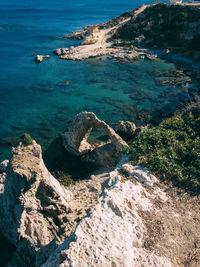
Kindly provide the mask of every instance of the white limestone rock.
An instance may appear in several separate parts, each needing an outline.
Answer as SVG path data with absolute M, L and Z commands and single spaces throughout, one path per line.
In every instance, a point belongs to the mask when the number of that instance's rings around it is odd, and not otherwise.
M 24 146 L 21 144 L 17 147 L 12 149 L 12 155 L 5 172 L 1 174 L 0 183 L 1 190 L 0 195 L 0 211 L 1 215 L 0 220 L 0 229 L 11 243 L 17 247 L 17 252 L 15 256 L 15 264 L 20 262 L 18 266 L 27 266 L 27 260 L 32 258 L 33 264 L 36 251 L 49 246 L 48 253 L 53 249 L 55 249 L 55 241 L 60 242 L 60 243 L 66 238 L 65 231 L 65 218 L 69 208 L 70 193 L 63 187 L 59 183 L 47 170 L 42 159 L 41 147 L 36 143 L 34 141 L 34 144 L 29 146 Z M 44 251 L 42 256 L 46 257 L 47 256 Z
M 75 117 L 70 123 L 67 128 L 66 132 L 64 132 L 62 136 L 65 149 L 74 154 L 79 156 L 84 155 L 83 160 L 94 163 L 101 166 L 115 166 L 119 160 L 121 156 L 122 150 L 128 146 L 126 142 L 108 125 L 103 121 L 97 118 L 97 116 L 92 112 L 83 111 L 75 116 Z M 101 128 L 104 132 L 104 133 L 110 137 L 110 140 L 106 143 L 101 144 L 96 146 L 92 146 L 87 140 L 93 128 Z
M 45 59 L 49 59 L 52 57 L 49 55 L 37 55 L 35 58 L 35 62 L 40 63 Z
M 110 186 L 104 189 L 102 196 L 91 214 L 83 219 L 77 227 L 73 235 L 59 246 L 42 267 L 58 267 L 97 266 L 101 267 L 106 266 L 138 267 L 143 266 L 148 267 L 153 266 L 166 267 L 171 266 L 171 262 L 164 255 L 160 256 L 145 249 L 143 240 L 146 234 L 146 229 L 142 218 L 139 212 L 145 212 L 154 208 L 152 199 L 156 198 L 156 194 L 148 192 L 141 181 L 145 181 L 148 186 L 153 186 L 157 179 L 147 171 L 138 166 L 133 169 L 129 163 L 121 168 L 128 170 L 131 177 L 128 179 L 121 175 L 120 170 L 116 170 L 110 173 Z
M 127 139 L 131 139 L 135 136 L 136 132 L 136 128 L 137 128 L 135 124 L 133 122 L 127 121 L 119 120 L 118 125 L 117 124 L 118 131 L 117 131 L 122 137 Z

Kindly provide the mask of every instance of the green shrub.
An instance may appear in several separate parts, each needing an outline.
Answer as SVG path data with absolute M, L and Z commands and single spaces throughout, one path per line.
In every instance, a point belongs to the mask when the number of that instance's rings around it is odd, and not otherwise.
M 132 143 L 127 151 L 132 159 L 141 165 L 147 167 L 157 176 L 183 186 L 191 190 L 195 190 L 195 192 L 200 192 L 200 118 L 200 114 L 199 110 L 194 109 L 189 111 L 181 113 L 171 118 L 165 120 L 157 127 L 142 132 Z
M 67 187 L 68 186 L 75 183 L 75 182 L 72 178 L 72 176 L 65 172 L 58 170 L 56 172 L 55 170 L 52 174 L 61 184 Z
M 33 144 L 33 140 L 31 136 L 29 134 L 25 133 L 21 136 L 21 141 L 24 146 L 28 146 Z

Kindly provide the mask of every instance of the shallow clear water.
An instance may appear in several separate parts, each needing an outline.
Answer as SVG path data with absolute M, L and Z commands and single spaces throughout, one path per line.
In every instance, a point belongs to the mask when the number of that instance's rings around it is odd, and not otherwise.
M 112 125 L 120 119 L 136 120 L 136 111 L 146 108 L 153 110 L 160 108 L 172 100 L 169 86 L 157 86 L 152 71 L 156 70 L 165 71 L 175 68 L 174 64 L 160 60 L 152 61 L 141 60 L 133 63 L 118 64 L 114 61 L 105 58 L 89 60 L 82 62 L 77 62 L 60 60 L 53 53 L 53 49 L 78 44 L 78 41 L 60 39 L 63 35 L 80 29 L 84 26 L 106 21 L 128 10 L 134 9 L 142 1 L 114 0 L 106 1 L 72 0 L 68 1 L 60 0 L 42 1 L 36 0 L 32 1 L 28 0 L 0 0 L 0 56 L 1 60 L 0 71 L 0 161 L 8 156 L 10 145 L 14 140 L 13 136 L 17 136 L 27 131 L 40 143 L 45 147 L 60 133 L 64 130 L 68 122 L 77 113 L 83 110 L 94 111 L 99 117 Z M 35 64 L 33 54 L 51 54 L 51 60 L 46 60 L 41 64 Z M 169 97 L 161 97 L 161 92 L 168 92 Z M 144 1 L 148 4 L 152 1 Z M 63 84 L 68 81 L 68 85 Z

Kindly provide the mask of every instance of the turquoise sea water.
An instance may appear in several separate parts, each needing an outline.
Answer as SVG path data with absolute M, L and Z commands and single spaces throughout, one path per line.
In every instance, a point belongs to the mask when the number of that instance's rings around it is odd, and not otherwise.
M 142 1 L 118 0 L 102 1 L 92 0 L 50 0 L 46 1 L 36 0 L 0 0 L 0 123 L 0 161 L 8 157 L 11 145 L 15 143 L 15 137 L 27 132 L 31 134 L 44 148 L 60 133 L 66 128 L 68 122 L 77 113 L 83 110 L 94 111 L 100 118 L 113 125 L 120 119 L 139 120 L 138 110 L 156 110 L 166 105 L 180 89 L 174 88 L 173 93 L 170 87 L 157 85 L 152 71 L 165 71 L 175 68 L 175 64 L 160 60 L 152 61 L 142 60 L 132 63 L 118 64 L 114 61 L 105 58 L 89 60 L 82 62 L 64 61 L 59 59 L 52 53 L 55 48 L 77 45 L 78 41 L 60 39 L 64 35 L 80 29 L 84 26 L 103 22 L 134 8 L 143 3 Z M 33 54 L 51 54 L 51 60 L 46 60 L 41 64 L 35 64 Z M 161 97 L 164 91 L 166 97 Z M 145 1 L 146 4 L 152 1 Z M 68 81 L 68 85 L 63 84 Z

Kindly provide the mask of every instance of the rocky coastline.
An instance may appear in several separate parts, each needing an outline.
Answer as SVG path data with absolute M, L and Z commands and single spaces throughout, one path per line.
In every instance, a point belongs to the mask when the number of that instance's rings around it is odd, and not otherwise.
M 108 22 L 85 27 L 82 31 L 78 31 L 63 37 L 65 39 L 77 39 L 82 41 L 82 44 L 76 47 L 72 46 L 68 48 L 60 48 L 53 51 L 61 59 L 82 61 L 91 58 L 99 58 L 104 57 L 112 59 L 119 63 L 141 59 L 154 60 L 158 58 L 169 61 L 178 62 L 185 66 L 177 70 L 175 74 L 169 73 L 160 73 L 156 78 L 156 82 L 160 85 L 169 84 L 173 86 L 181 87 L 185 90 L 174 98 L 180 99 L 170 107 L 166 106 L 165 111 L 161 111 L 160 118 L 164 118 L 174 113 L 175 109 L 183 107 L 189 102 L 194 100 L 199 93 L 200 77 L 198 58 L 199 52 L 197 48 L 191 46 L 190 43 L 199 33 L 198 26 L 194 26 L 189 37 L 186 32 L 191 30 L 193 18 L 191 14 L 194 14 L 194 17 L 200 13 L 200 4 L 192 4 L 184 3 L 176 6 L 166 4 L 146 5 L 142 5 L 132 11 L 126 12 L 120 16 Z M 159 47 L 155 38 L 150 44 L 151 35 L 155 35 L 153 32 L 155 27 L 153 23 L 156 23 L 155 17 L 160 14 L 161 17 L 167 16 L 169 12 L 169 21 L 173 22 L 177 14 L 182 17 L 177 19 L 179 23 L 178 27 L 184 23 L 184 32 L 180 37 L 180 43 L 186 42 L 189 47 L 185 49 L 182 45 L 178 44 L 163 46 L 163 44 Z M 147 25 L 148 34 L 146 37 L 142 25 Z M 163 28 L 162 21 L 157 26 L 156 31 Z M 154 119 L 155 124 L 160 121 L 159 117 Z M 148 20 L 152 20 L 152 26 L 148 26 Z M 187 20 L 189 25 L 187 30 Z M 152 113 L 148 115 L 152 118 Z M 150 123 L 147 119 L 146 123 Z M 198 19 L 196 23 L 198 24 Z
M 21 140 L 17 146 L 12 148 L 10 158 L 0 163 L 0 234 L 3 234 L 11 247 L 9 258 L 4 260 L 3 265 L 10 267 L 21 266 L 47 267 L 88 266 L 113 266 L 135 267 L 146 266 L 181 267 L 186 266 L 197 267 L 200 263 L 200 246 L 199 233 L 200 229 L 199 196 L 193 196 L 172 184 L 163 183 L 147 169 L 138 165 L 134 162 L 124 153 L 129 146 L 129 141 L 145 130 L 151 127 L 150 120 L 144 125 L 137 126 L 131 121 L 119 121 L 116 131 L 105 122 L 101 120 L 92 112 L 82 111 L 69 122 L 66 129 L 60 136 L 60 145 L 69 157 L 75 157 L 85 164 L 91 164 L 93 168 L 86 180 L 73 181 L 65 184 L 62 179 L 49 170 L 45 163 L 40 145 L 33 140 Z M 138 39 L 139 45 L 130 47 L 121 42 L 113 41 L 112 37 L 119 29 L 131 21 L 135 21 L 149 6 L 143 5 L 134 11 L 126 13 L 108 23 L 87 27 L 64 38 L 73 38 L 84 41 L 80 47 L 61 48 L 54 51 L 60 59 L 75 60 L 84 60 L 89 58 L 105 56 L 120 61 L 144 58 L 155 60 L 157 56 L 147 49 L 140 46 L 141 38 Z M 182 101 L 184 106 L 187 98 L 194 100 L 199 93 L 200 70 L 185 71 L 180 69 L 166 73 L 157 71 L 156 80 L 158 84 L 163 85 L 168 84 L 186 88 L 194 77 L 197 83 L 196 87 L 188 89 L 187 94 Z M 101 129 L 107 137 L 106 141 L 95 143 L 88 140 L 93 128 Z M 49 150 L 50 155 L 55 166 L 60 159 Z M 39 63 L 50 56 L 39 55 L 35 59 Z M 105 103 L 110 99 L 104 98 Z M 116 102 L 116 107 L 121 104 Z M 63 162 L 69 159 L 63 158 Z M 65 85 L 70 83 L 66 80 Z
M 82 31 L 77 31 L 63 37 L 63 39 L 76 39 L 82 41 L 81 45 L 76 47 L 62 48 L 54 50 L 54 53 L 62 59 L 77 60 L 84 60 L 89 58 L 105 56 L 120 60 L 135 60 L 141 58 L 146 58 L 150 60 L 156 59 L 161 53 L 152 53 L 153 50 L 160 49 L 162 52 L 162 56 L 169 56 L 169 54 L 177 53 L 187 57 L 196 59 L 198 62 L 199 49 L 193 45 L 193 39 L 198 38 L 199 33 L 198 28 L 198 19 L 194 28 L 192 17 L 192 13 L 194 17 L 198 17 L 198 13 L 200 8 L 200 4 L 192 4 L 184 3 L 175 6 L 166 4 L 146 5 L 142 5 L 132 11 L 126 12 L 120 16 L 113 19 L 105 23 L 85 27 Z M 179 36 L 179 28 L 184 26 L 184 31 L 180 37 L 180 43 L 171 44 L 169 39 L 165 46 L 161 42 L 160 46 L 156 38 L 156 34 L 164 35 L 158 30 L 162 31 L 164 19 L 168 19 L 170 25 L 176 20 L 178 24 L 174 26 Z M 156 22 L 155 17 L 159 15 L 164 18 L 159 21 L 158 25 L 154 26 Z M 184 42 L 188 44 L 188 48 L 184 49 Z M 174 31 L 169 26 L 168 35 L 171 34 L 170 30 Z M 152 22 L 148 24 L 148 20 L 152 20 Z M 190 36 L 186 33 L 191 31 Z M 155 40 L 150 39 L 152 35 Z M 169 17 L 165 18 L 169 12 Z M 154 32 L 154 27 L 157 32 Z
M 0 206 L 1 210 L 0 227 L 1 232 L 14 247 L 9 261 L 6 266 L 33 266 L 37 267 L 56 266 L 142 266 L 184 266 L 189 262 L 199 262 L 198 228 L 200 224 L 199 212 L 199 196 L 192 197 L 179 189 L 164 185 L 146 169 L 132 163 L 128 157 L 122 154 L 122 149 L 128 145 L 113 129 L 104 122 L 99 120 L 94 113 L 84 111 L 76 116 L 71 122 L 62 137 L 63 148 L 74 154 L 78 155 L 85 161 L 103 158 L 100 169 L 92 173 L 88 179 L 77 182 L 66 187 L 56 179 L 52 175 L 47 169 L 43 161 L 41 147 L 34 141 L 27 145 L 21 143 L 12 150 L 10 159 L 0 163 Z M 92 148 L 87 141 L 92 127 L 102 127 L 110 135 L 110 140 L 103 144 L 99 144 Z M 137 128 L 133 123 L 120 121 L 118 128 L 120 132 L 134 136 L 145 129 Z M 108 159 L 115 158 L 117 154 L 119 163 L 114 167 L 115 163 Z M 190 258 L 192 253 L 195 260 Z
M 60 59 L 74 60 L 78 60 L 78 61 L 96 57 L 107 56 L 110 58 L 118 59 L 119 60 L 123 59 L 130 60 L 134 60 L 145 57 L 152 59 L 151 55 L 150 55 L 146 49 L 144 49 L 132 46 L 131 49 L 122 45 L 121 46 L 117 46 L 113 43 L 112 36 L 118 28 L 132 19 L 145 10 L 147 6 L 143 5 L 132 12 L 123 15 L 118 19 L 116 19 L 117 23 L 111 23 L 113 22 L 103 24 L 85 27 L 82 31 L 78 31 L 73 33 L 69 35 L 66 35 L 62 38 L 67 39 L 75 39 L 82 40 L 81 46 L 74 47 L 72 46 L 68 48 L 61 48 L 54 50 L 54 53 L 59 56 Z

